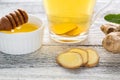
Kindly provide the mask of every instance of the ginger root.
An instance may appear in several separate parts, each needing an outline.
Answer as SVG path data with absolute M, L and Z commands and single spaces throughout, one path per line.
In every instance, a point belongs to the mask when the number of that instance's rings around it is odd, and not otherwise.
M 101 28 L 102 32 L 106 34 L 108 34 L 112 32 L 119 32 L 120 30 L 120 25 L 114 24 L 104 24 L 106 25 L 102 25 Z
M 104 48 L 109 51 L 115 53 L 119 53 L 120 51 L 120 32 L 113 32 L 109 34 L 103 39 L 102 43 Z
M 106 24 L 101 26 L 101 30 L 106 34 L 106 37 L 103 39 L 102 44 L 104 48 L 108 51 L 115 53 L 120 53 L 120 25 L 115 25 L 117 24 L 113 25 L 115 24 Z

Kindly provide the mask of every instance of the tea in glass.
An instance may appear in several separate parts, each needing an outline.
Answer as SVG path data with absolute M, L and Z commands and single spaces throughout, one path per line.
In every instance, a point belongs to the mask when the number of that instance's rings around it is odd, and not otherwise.
M 44 4 L 46 12 L 48 18 L 50 34 L 51 38 L 59 42 L 60 42 L 70 43 L 79 42 L 86 39 L 87 37 L 89 28 L 91 23 L 91 19 L 93 14 L 93 11 L 96 0 L 44 0 Z

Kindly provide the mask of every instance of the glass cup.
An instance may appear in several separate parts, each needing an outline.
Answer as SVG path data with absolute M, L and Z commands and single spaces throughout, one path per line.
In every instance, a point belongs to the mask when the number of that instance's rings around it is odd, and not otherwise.
M 44 0 L 44 5 L 45 9 L 48 19 L 50 35 L 52 39 L 58 42 L 65 43 L 73 43 L 80 42 L 86 39 L 88 35 L 88 31 L 89 29 L 91 24 L 92 18 L 94 7 L 96 0 Z

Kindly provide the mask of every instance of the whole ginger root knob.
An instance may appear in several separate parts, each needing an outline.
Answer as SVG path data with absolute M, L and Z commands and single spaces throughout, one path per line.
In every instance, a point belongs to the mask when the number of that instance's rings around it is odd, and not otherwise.
M 105 24 L 101 26 L 101 30 L 104 34 L 108 34 L 112 32 L 119 32 L 120 30 L 120 25 L 114 24 Z
M 109 51 L 115 53 L 120 53 L 120 32 L 113 32 L 107 35 L 106 36 L 103 40 L 102 43 L 104 48 Z

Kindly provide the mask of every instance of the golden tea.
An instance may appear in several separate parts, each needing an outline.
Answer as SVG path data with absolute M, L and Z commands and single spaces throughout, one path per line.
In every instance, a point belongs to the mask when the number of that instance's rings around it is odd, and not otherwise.
M 87 33 L 91 22 L 91 18 L 93 13 L 94 5 L 96 0 L 44 0 L 44 3 L 46 11 L 48 18 L 50 29 L 49 27 L 50 31 L 50 34 L 53 35 L 59 36 L 62 37 L 73 37 L 80 36 Z

